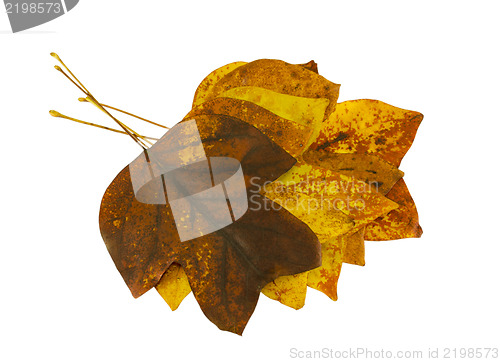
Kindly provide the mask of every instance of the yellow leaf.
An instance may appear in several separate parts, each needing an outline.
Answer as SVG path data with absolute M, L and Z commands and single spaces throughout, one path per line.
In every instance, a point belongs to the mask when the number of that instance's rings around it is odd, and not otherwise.
M 327 207 L 322 207 L 320 203 L 316 197 L 295 191 L 293 187 L 283 187 L 278 190 L 272 190 L 268 188 L 265 192 L 265 196 L 277 203 L 309 226 L 313 232 L 317 235 L 319 241 L 322 243 L 328 240 L 333 236 L 341 235 L 346 233 L 355 226 L 355 221 L 338 208 L 335 204 Z M 333 204 L 335 199 L 329 196 L 323 198 L 329 204 Z
M 196 106 L 201 104 L 207 100 L 213 88 L 217 82 L 221 80 L 224 76 L 237 68 L 248 63 L 244 62 L 233 62 L 217 69 L 212 72 L 207 76 L 204 79 L 200 84 L 196 90 L 193 102 L 193 108 Z
M 157 291 L 168 304 L 172 311 L 176 310 L 182 301 L 191 291 L 191 289 L 186 275 L 183 268 L 178 263 L 172 263 L 171 265 L 163 275 L 156 287 Z
M 279 277 L 272 282 L 267 284 L 262 290 L 262 293 L 268 297 L 294 309 L 299 309 L 304 307 L 307 289 L 307 272 L 292 275 Z
M 324 242 L 332 238 L 348 233 L 351 229 L 360 227 L 387 213 L 399 205 L 372 189 L 368 184 L 353 177 L 344 175 L 324 168 L 307 164 L 299 161 L 295 166 L 271 184 L 267 185 L 264 191 L 265 196 L 279 204 L 309 226 L 317 235 L 320 242 Z
M 401 160 L 412 144 L 418 127 L 424 116 L 420 113 L 395 107 L 377 100 L 362 99 L 360 100 L 347 101 L 337 104 L 336 110 L 328 118 L 325 122 L 318 138 L 311 146 L 312 149 L 325 150 L 334 153 L 373 153 L 395 166 L 399 166 Z
M 392 240 L 404 238 L 419 238 L 422 234 L 422 229 L 419 224 L 418 214 L 415 204 L 403 179 L 401 179 L 393 187 L 386 196 L 399 204 L 398 208 L 379 218 L 374 221 L 367 226 L 365 236 L 366 240 L 382 241 L 383 240 Z

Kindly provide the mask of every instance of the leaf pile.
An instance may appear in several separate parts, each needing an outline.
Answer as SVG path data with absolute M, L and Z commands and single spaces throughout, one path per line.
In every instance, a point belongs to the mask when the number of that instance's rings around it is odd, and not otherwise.
M 121 171 L 106 190 L 102 200 L 99 218 L 101 233 L 116 266 L 135 298 L 155 287 L 173 311 L 192 290 L 204 314 L 221 329 L 241 334 L 254 310 L 261 292 L 270 298 L 297 310 L 304 305 L 308 286 L 321 291 L 333 300 L 337 300 L 337 284 L 343 263 L 365 265 L 364 240 L 378 241 L 422 236 L 416 207 L 398 167 L 411 145 L 423 116 L 419 113 L 402 109 L 374 100 L 359 100 L 337 103 L 340 86 L 319 75 L 316 63 L 291 64 L 278 60 L 263 59 L 248 63 L 235 62 L 215 70 L 202 81 L 195 93 L 192 110 L 157 142 Z M 237 216 L 238 206 L 229 202 L 231 190 L 225 190 L 233 220 L 228 225 L 209 233 L 203 232 L 204 223 L 197 218 L 182 226 L 199 236 L 186 240 L 181 239 L 182 229 L 175 214 L 176 194 L 195 194 L 189 191 L 213 187 L 232 175 L 228 162 L 208 179 L 201 170 L 222 159 L 238 161 L 243 173 L 243 192 L 250 206 Z M 208 214 L 217 222 L 228 216 L 216 208 L 216 199 L 206 199 L 196 212 Z M 148 175 L 139 191 L 134 184 L 136 174 Z M 198 159 L 198 153 L 203 153 L 206 160 Z

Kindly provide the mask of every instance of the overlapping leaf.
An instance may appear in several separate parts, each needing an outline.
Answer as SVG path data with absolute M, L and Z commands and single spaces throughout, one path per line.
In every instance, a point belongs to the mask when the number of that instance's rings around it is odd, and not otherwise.
M 285 305 L 296 309 L 301 309 L 304 305 L 308 286 L 322 292 L 333 300 L 337 300 L 337 286 L 340 275 L 342 264 L 347 262 L 353 264 L 360 265 L 364 265 L 364 237 L 363 226 L 360 230 L 332 238 L 322 244 L 322 265 L 319 267 L 310 271 L 290 276 L 282 276 L 267 285 L 262 289 L 262 293 L 272 299 L 276 300 Z
M 322 123 L 327 116 L 334 108 L 338 95 L 338 85 L 330 82 L 317 74 L 317 64 L 313 61 L 305 64 L 295 65 L 275 60 L 261 60 L 252 63 L 238 62 L 232 63 L 215 70 L 204 79 L 196 91 L 193 103 L 193 109 L 185 118 L 192 118 L 201 114 L 220 115 L 235 117 L 253 125 L 293 156 L 300 156 L 318 136 Z M 269 79 L 262 81 L 263 65 L 266 69 L 264 73 L 277 73 L 291 75 L 295 80 L 294 87 L 279 87 L 283 82 L 277 83 Z M 167 286 L 174 283 L 166 280 L 162 290 L 174 289 Z M 188 286 L 185 280 L 181 279 L 181 289 L 187 290 Z M 174 300 L 172 304 L 177 305 L 180 301 Z M 162 297 L 168 298 L 167 294 L 163 292 Z
M 374 155 L 397 168 L 413 142 L 417 130 L 423 118 L 421 113 L 398 108 L 379 101 L 363 99 L 363 100 L 348 101 L 340 103 L 324 124 L 319 136 L 315 142 L 311 145 L 311 149 L 326 152 L 330 154 L 354 154 L 363 156 Z M 390 185 L 384 184 L 382 180 L 380 192 L 387 194 L 387 197 L 399 203 L 400 207 L 367 227 L 366 240 L 385 240 L 409 237 L 420 237 L 422 230 L 418 223 L 418 216 L 415 205 L 403 180 L 398 180 Z M 394 191 L 389 193 L 392 188 L 394 185 Z M 389 174 L 384 169 L 383 173 Z
M 198 87 L 197 96 L 203 94 L 204 100 L 217 97 L 193 109 L 192 116 L 201 111 L 208 111 L 218 114 L 236 115 L 258 128 L 292 155 L 301 158 L 301 162 L 278 180 L 296 186 L 281 188 L 278 193 L 267 188 L 266 195 L 281 205 L 310 226 L 324 244 L 323 266 L 310 275 L 309 285 L 324 292 L 332 298 L 336 299 L 336 283 L 342 262 L 364 265 L 364 232 L 371 238 L 377 240 L 399 235 L 418 235 L 419 226 L 412 225 L 404 231 L 403 223 L 409 219 L 416 220 L 416 209 L 411 206 L 411 197 L 401 189 L 403 173 L 396 168 L 411 144 L 422 117 L 419 113 L 396 108 L 379 101 L 361 100 L 341 103 L 336 110 L 325 110 L 325 122 L 315 122 L 313 127 L 304 129 L 309 123 L 297 120 L 295 114 L 305 114 L 283 98 L 284 94 L 299 96 L 307 101 L 307 95 L 290 92 L 286 87 L 286 77 L 282 79 L 279 88 L 274 80 L 282 75 L 270 66 L 265 71 L 263 65 L 274 61 L 264 60 L 225 68 L 224 73 L 216 69 L 216 76 L 208 76 L 214 81 L 202 91 Z M 267 285 L 263 292 L 270 297 L 294 308 L 300 308 L 305 298 L 305 276 L 300 275 L 284 276 Z M 297 185 L 339 184 L 346 183 L 349 177 L 363 189 L 356 196 L 339 190 L 315 190 Z M 337 202 L 350 199 L 344 208 L 320 208 L 311 212 L 311 205 Z M 385 202 L 371 204 L 365 200 L 370 194 L 367 188 Z M 301 66 L 317 73 L 317 63 L 311 62 Z M 272 84 L 263 78 L 263 71 L 272 74 Z M 353 204 L 361 201 L 364 207 L 361 211 Z M 307 106 L 319 109 L 319 103 L 311 103 Z M 258 68 L 252 68 L 253 63 L 259 64 Z M 398 203 L 390 202 L 388 198 Z
M 287 120 L 287 125 L 280 128 L 282 121 L 271 127 L 279 133 L 286 132 L 274 140 L 293 155 L 300 155 L 318 137 L 322 122 L 334 111 L 338 95 L 339 85 L 331 82 L 317 74 L 317 66 L 314 61 L 304 64 L 296 65 L 277 60 L 264 59 L 247 63 L 237 62 L 218 69 L 205 78 L 197 90 L 193 104 L 195 108 L 210 100 L 223 97 L 248 101 L 266 109 L 282 119 Z M 223 110 L 231 112 L 231 105 L 226 104 L 222 106 L 218 104 L 214 106 L 219 111 Z M 254 120 L 253 124 L 260 129 L 265 128 L 269 129 L 269 121 L 260 124 Z M 213 108 L 214 104 L 209 104 L 204 108 Z M 273 136 L 278 135 L 274 131 Z
M 127 167 L 112 183 L 104 196 L 100 219 L 103 236 L 116 264 L 135 297 L 154 286 L 174 311 L 192 289 L 203 311 L 219 328 L 241 333 L 254 309 L 260 292 L 296 310 L 303 307 L 308 286 L 324 293 L 333 300 L 337 300 L 337 284 L 343 262 L 364 266 L 364 240 L 385 240 L 420 236 L 422 232 L 415 205 L 398 169 L 401 160 L 411 145 L 422 118 L 420 113 L 397 108 L 375 100 L 357 100 L 337 104 L 339 85 L 319 76 L 316 62 L 294 65 L 277 60 L 264 59 L 251 62 L 235 62 L 215 70 L 204 79 L 196 91 L 192 110 L 184 120 L 196 119 L 207 156 L 235 158 L 242 163 L 248 193 L 252 193 L 254 209 L 232 224 L 219 231 L 185 242 L 177 241 L 175 227 L 168 204 L 163 206 L 141 204 L 132 197 Z M 154 146 L 167 155 L 176 136 L 175 128 Z
M 170 288 L 172 280 L 164 274 L 173 263 L 177 263 L 184 269 L 191 288 L 205 315 L 220 328 L 241 334 L 256 305 L 260 290 L 263 286 L 279 276 L 293 274 L 312 269 L 320 264 L 320 251 L 316 236 L 307 226 L 285 210 L 275 208 L 267 209 L 263 206 L 270 201 L 258 194 L 252 195 L 253 209 L 249 209 L 242 217 L 223 229 L 185 242 L 180 241 L 168 202 L 164 205 L 139 202 L 135 196 L 131 181 L 131 165 L 122 170 L 108 188 L 102 200 L 100 216 L 101 234 L 116 265 L 134 296 L 138 297 L 160 282 L 163 275 L 165 283 L 160 283 L 159 289 Z M 251 125 L 231 117 L 207 115 L 198 115 L 196 122 L 206 156 L 211 157 L 230 157 L 239 161 L 244 171 L 248 193 L 254 185 L 259 186 L 278 177 L 294 164 L 295 160 Z M 186 152 L 181 157 L 189 157 L 191 150 L 189 142 L 175 127 L 150 149 L 165 157 L 160 161 L 166 165 L 173 161 L 169 157 L 172 149 L 178 149 L 180 143 Z M 179 301 L 186 290 L 171 299 Z M 197 182 L 197 175 L 192 173 L 190 182 Z
M 282 206 L 310 226 L 322 243 L 330 239 L 347 233 L 354 228 L 358 229 L 379 217 L 398 207 L 396 203 L 383 196 L 376 188 L 352 176 L 348 176 L 332 170 L 302 162 L 298 163 L 276 181 L 266 186 L 265 195 Z
M 265 195 L 282 206 L 311 227 L 318 237 L 322 245 L 322 266 L 303 275 L 287 276 L 282 276 L 272 283 L 268 284 L 263 291 L 265 295 L 295 309 L 302 307 L 308 286 L 321 291 L 333 299 L 337 298 L 336 291 L 341 265 L 346 254 L 348 260 L 359 264 L 364 263 L 364 255 L 358 254 L 365 249 L 360 248 L 359 239 L 365 226 L 380 216 L 388 213 L 399 206 L 378 192 L 378 188 L 355 178 L 324 168 L 302 162 L 297 164 L 277 180 L 266 187 Z M 332 169 L 338 167 L 334 163 Z

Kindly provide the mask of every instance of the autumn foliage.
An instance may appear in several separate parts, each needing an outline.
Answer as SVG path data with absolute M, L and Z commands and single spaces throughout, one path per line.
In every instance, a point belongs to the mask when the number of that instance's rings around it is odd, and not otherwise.
M 215 70 L 202 81 L 195 93 L 192 109 L 184 119 L 143 154 L 149 165 L 157 161 L 163 169 L 174 170 L 179 165 L 189 165 L 189 169 L 177 171 L 186 181 L 166 187 L 166 173 L 151 169 L 151 178 L 146 186 L 153 198 L 164 198 L 165 202 L 143 202 L 134 186 L 134 175 L 141 166 L 135 161 L 121 170 L 107 189 L 102 200 L 99 221 L 102 236 L 117 268 L 135 298 L 155 287 L 173 311 L 192 290 L 204 314 L 221 329 L 241 334 L 256 306 L 260 293 L 296 310 L 303 307 L 308 287 L 319 290 L 333 300 L 337 300 L 337 285 L 343 263 L 365 265 L 364 240 L 380 241 L 422 236 L 416 207 L 398 167 L 412 143 L 423 116 L 417 112 L 401 109 L 379 101 L 364 99 L 337 103 L 340 86 L 318 74 L 316 63 L 291 64 L 278 60 L 263 59 L 248 63 L 240 62 L 232 63 Z M 172 193 L 203 189 L 200 163 L 190 160 L 198 146 L 190 143 L 194 135 L 200 140 L 204 156 L 211 168 L 216 159 L 236 159 L 243 172 L 243 192 L 248 198 L 248 210 L 237 217 L 234 203 L 231 209 L 232 223 L 212 232 L 204 232 L 199 221 L 189 224 L 200 236 L 182 241 Z M 211 213 L 216 220 L 224 218 L 211 199 L 198 213 Z M 219 170 L 224 181 L 234 173 L 225 166 Z M 191 135 L 185 132 L 188 122 L 195 122 L 197 131 Z M 164 185 L 166 195 L 154 190 L 155 184 Z M 212 175 L 211 187 L 217 187 L 218 183 Z

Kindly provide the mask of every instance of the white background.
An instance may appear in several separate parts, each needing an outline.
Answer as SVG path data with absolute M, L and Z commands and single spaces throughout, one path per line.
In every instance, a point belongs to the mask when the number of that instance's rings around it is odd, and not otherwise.
M 6 14 L 0 12 L 0 107 L 1 137 L 0 361 L 172 361 L 176 360 L 277 361 L 291 360 L 290 348 L 302 350 L 368 348 L 374 351 L 422 350 L 470 347 L 500 347 L 498 282 L 500 266 L 498 158 L 499 112 L 499 7 L 496 1 L 341 2 L 249 1 L 174 1 L 83 0 L 65 16 L 23 33 L 11 34 Z M 414 143 L 401 165 L 406 181 L 417 204 L 424 233 L 422 238 L 366 244 L 366 267 L 344 265 L 341 275 L 337 302 L 310 288 L 305 307 L 297 312 L 262 295 L 242 337 L 218 330 L 201 312 L 192 294 L 173 313 L 154 290 L 134 300 L 115 268 L 101 238 L 97 222 L 101 195 L 119 170 L 137 156 L 139 149 L 128 137 L 50 117 L 50 109 L 93 122 L 114 126 L 96 108 L 77 102 L 80 92 L 52 68 L 56 61 L 48 55 L 55 50 L 99 100 L 171 126 L 188 113 L 197 84 L 212 70 L 232 61 L 274 58 L 297 64 L 315 59 L 323 76 L 342 85 L 339 101 L 362 98 L 378 99 L 399 107 L 419 111 L 425 116 Z M 121 118 L 144 133 L 161 136 L 162 132 L 127 118 Z

